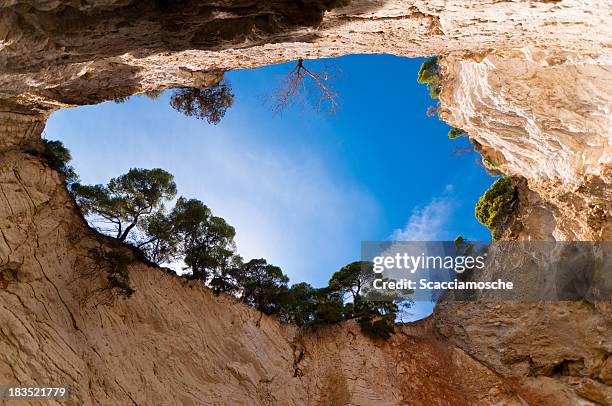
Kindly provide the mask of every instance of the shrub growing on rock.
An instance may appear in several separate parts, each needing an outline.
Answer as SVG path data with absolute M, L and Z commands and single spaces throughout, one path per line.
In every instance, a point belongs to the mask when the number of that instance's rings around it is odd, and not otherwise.
M 128 266 L 133 262 L 133 257 L 125 249 L 117 248 L 107 251 L 101 249 L 94 249 L 90 251 L 90 256 L 95 262 L 97 267 L 105 270 L 108 283 L 108 287 L 102 290 L 110 293 L 112 297 L 116 296 L 124 298 L 128 298 L 134 293 L 134 289 L 130 286 L 130 278 L 128 270 Z
M 436 99 L 438 98 L 441 90 L 441 80 L 439 64 L 439 57 L 434 57 L 425 61 L 422 65 L 418 73 L 417 82 L 421 84 L 426 84 L 429 90 L 429 94 L 431 98 Z
M 448 137 L 451 139 L 455 139 L 467 134 L 467 132 L 462 129 L 456 128 L 452 128 L 448 133 Z
M 490 229 L 492 233 L 492 237 L 494 241 L 499 239 L 501 235 L 501 229 L 512 209 L 516 198 L 516 188 L 513 180 L 509 177 L 502 177 L 494 182 L 491 186 L 480 198 L 475 208 L 475 215 L 479 221 Z
M 393 321 L 386 318 L 382 318 L 374 319 L 371 315 L 367 314 L 360 317 L 358 321 L 361 331 L 367 336 L 371 338 L 387 340 L 394 334 L 394 325 Z
M 68 164 L 72 157 L 70 151 L 65 147 L 61 141 L 55 140 L 49 140 L 43 139 L 44 152 L 43 153 L 44 157 L 50 166 L 59 172 L 64 175 L 66 182 L 69 184 L 76 182 L 78 177 L 73 167 Z

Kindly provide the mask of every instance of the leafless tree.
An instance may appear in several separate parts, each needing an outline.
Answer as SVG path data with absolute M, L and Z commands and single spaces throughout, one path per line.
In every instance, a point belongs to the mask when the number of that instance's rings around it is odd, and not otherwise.
M 333 66 L 324 64 L 323 69 L 316 71 L 306 67 L 303 59 L 299 58 L 295 67 L 281 82 L 278 87 L 276 92 L 270 96 L 273 111 L 279 113 L 292 104 L 299 104 L 303 107 L 309 104 L 318 112 L 325 112 L 333 114 L 339 109 L 339 96 L 333 86 L 333 80 L 337 75 L 337 69 Z

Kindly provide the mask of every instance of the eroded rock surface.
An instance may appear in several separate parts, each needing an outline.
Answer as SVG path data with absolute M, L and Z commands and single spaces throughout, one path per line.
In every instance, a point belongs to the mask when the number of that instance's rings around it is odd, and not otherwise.
M 492 52 L 481 58 L 467 59 L 452 54 L 443 61 L 443 74 L 447 81 L 442 93 L 441 117 L 452 125 L 466 130 L 489 162 L 505 174 L 526 179 L 530 190 L 520 195 L 531 202 L 523 207 L 529 211 L 537 207 L 550 212 L 553 224 L 546 224 L 548 217 L 539 211 L 532 219 L 541 219 L 541 224 L 522 224 L 532 230 L 522 230 L 522 239 L 589 240 L 612 240 L 612 84 L 612 69 L 608 55 L 588 56 L 548 50 L 522 49 L 521 50 Z M 538 197 L 542 204 L 534 204 Z
M 0 347 L 0 381 L 15 383 L 63 383 L 73 388 L 69 404 L 127 405 L 131 404 L 232 405 L 313 405 L 484 404 L 500 402 L 519 405 L 526 394 L 437 334 L 430 321 L 403 328 L 388 342 L 375 342 L 363 336 L 352 322 L 304 333 L 271 317 L 261 317 L 257 311 L 227 296 L 216 297 L 196 282 L 187 281 L 163 270 L 135 263 L 130 269 L 131 281 L 136 293 L 128 300 L 108 301 L 102 290 L 106 285 L 104 273 L 97 271 L 88 251 L 104 244 L 106 240 L 87 228 L 66 191 L 61 177 L 37 156 L 41 126 L 29 116 L 2 114 L 0 118 L 0 129 L 27 131 L 30 135 L 2 148 L 0 158 Z
M 211 2 L 192 1 L 130 0 L 45 1 L 11 0 L 0 5 L 0 96 L 14 108 L 25 105 L 38 109 L 52 109 L 73 104 L 93 103 L 119 96 L 159 88 L 200 83 L 202 72 L 256 67 L 306 57 L 330 57 L 353 53 L 389 53 L 411 57 L 459 52 L 463 56 L 485 54 L 494 49 L 515 49 L 527 46 L 597 57 L 607 50 L 612 33 L 609 22 L 610 6 L 607 1 L 542 1 L 502 2 L 494 0 L 463 1 L 349 0 L 312 0 L 301 3 L 289 0 L 244 1 L 226 0 Z
M 609 326 L 611 311 L 609 303 L 564 303 L 532 304 L 442 303 L 431 320 L 403 328 L 389 343 L 376 343 L 364 338 L 351 323 L 307 335 L 265 317 L 258 328 L 255 311 L 139 263 L 129 269 L 137 293 L 129 300 L 97 305 L 95 290 L 105 285 L 102 275 L 90 273 L 89 249 L 106 244 L 86 227 L 66 192 L 59 175 L 41 161 L 39 137 L 48 114 L 56 108 L 99 102 L 119 96 L 175 86 L 214 84 L 224 70 L 253 67 L 305 57 L 335 56 L 350 53 L 390 53 L 407 56 L 444 55 L 441 116 L 452 125 L 465 129 L 492 163 L 519 180 L 519 207 L 505 237 L 517 239 L 611 239 L 611 63 L 609 51 L 612 6 L 606 1 L 365 1 L 261 2 L 221 1 L 216 2 L 13 0 L 0 4 L 0 381 L 16 383 L 65 383 L 73 386 L 73 404 L 390 404 L 610 404 L 611 371 Z M 413 80 L 414 71 L 401 80 Z

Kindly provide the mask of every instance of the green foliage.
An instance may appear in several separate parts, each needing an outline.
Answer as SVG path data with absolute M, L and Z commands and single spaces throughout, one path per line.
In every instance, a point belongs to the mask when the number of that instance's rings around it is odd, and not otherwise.
M 69 185 L 79 180 L 78 177 L 73 167 L 68 164 L 72 157 L 69 150 L 65 147 L 61 141 L 43 139 L 44 151 L 43 153 L 44 157 L 50 166 L 59 172 L 63 174 L 66 181 Z
M 438 75 L 439 75 L 439 66 L 438 62 L 440 57 L 432 57 L 424 62 L 421 66 L 418 74 L 417 81 L 422 84 L 428 83 Z
M 137 248 L 141 249 L 145 255 L 147 259 L 157 264 L 167 263 L 176 257 L 177 253 L 178 237 L 175 232 L 175 228 L 170 218 L 161 211 L 157 211 L 143 220 L 140 226 L 142 233 L 142 240 L 136 244 Z
M 130 278 L 128 270 L 128 266 L 133 262 L 133 257 L 124 249 L 118 248 L 107 251 L 100 249 L 93 249 L 90 253 L 91 258 L 101 267 L 105 269 L 108 283 L 108 289 L 119 296 L 124 298 L 128 298 L 134 293 L 134 289 L 130 286 Z
M 508 177 L 502 177 L 494 182 L 490 188 L 480 198 L 475 208 L 475 215 L 479 221 L 490 229 L 492 233 L 492 237 L 494 241 L 500 239 L 501 229 L 505 220 L 512 210 L 514 202 L 516 198 L 516 190 L 515 185 L 512 179 Z
M 421 84 L 426 84 L 429 90 L 429 94 L 431 98 L 436 99 L 438 98 L 441 90 L 441 81 L 439 63 L 439 57 L 434 57 L 425 61 L 422 65 L 418 73 L 417 82 Z
M 352 305 L 347 307 L 344 303 L 340 292 L 334 291 L 328 287 L 322 288 L 314 288 L 310 285 L 306 283 L 298 283 L 288 288 L 281 286 L 279 296 L 279 312 L 277 315 L 282 322 L 294 323 L 299 326 L 312 326 L 337 323 L 345 319 L 346 314 L 352 314 Z
M 357 318 L 363 333 L 371 337 L 387 339 L 393 334 L 393 326 L 398 307 L 396 302 L 402 298 L 384 297 L 374 297 L 368 289 L 373 280 L 378 277 L 373 271 L 373 263 L 365 261 L 358 261 L 346 265 L 333 275 L 329 282 L 328 295 L 338 294 L 340 304 L 343 297 L 348 296 L 352 302 L 343 308 L 342 314 L 345 319 Z M 333 310 L 331 319 L 339 316 L 337 305 L 326 311 Z
M 171 107 L 187 116 L 192 116 L 199 119 L 205 120 L 210 124 L 218 124 L 226 113 L 227 109 L 233 105 L 234 97 L 230 84 L 225 81 L 222 81 L 217 84 L 208 88 L 183 88 L 177 89 L 171 97 L 170 102 Z
M 109 227 L 106 231 L 112 232 L 119 241 L 126 241 L 134 227 L 141 225 L 147 217 L 162 211 L 164 202 L 173 198 L 176 193 L 176 187 L 171 174 L 159 168 L 149 169 L 131 169 L 128 173 L 112 179 L 108 185 L 87 185 L 75 184 L 71 189 L 77 203 L 85 215 L 95 215 Z
M 299 326 L 307 325 L 312 320 L 314 311 L 316 306 L 315 298 L 316 290 L 310 284 L 302 282 L 291 286 L 290 288 L 285 288 L 281 287 L 281 291 L 279 295 L 280 301 L 280 308 L 279 319 L 288 323 L 294 323 Z
M 455 139 L 459 137 L 467 134 L 467 132 L 461 129 L 457 128 L 452 128 L 448 133 L 448 137 L 451 139 Z
M 362 289 L 374 276 L 372 262 L 356 261 L 345 266 L 335 273 L 332 276 L 329 282 L 330 289 L 341 293 L 350 295 L 353 303 L 354 311 L 357 311 L 360 304 Z
M 374 318 L 369 314 L 365 314 L 358 318 L 358 323 L 363 333 L 370 338 L 388 340 L 394 333 L 394 325 L 393 321 L 386 318 Z
M 173 233 L 178 243 L 178 250 L 191 273 L 192 278 L 200 280 L 205 283 L 209 282 L 212 277 L 214 287 L 217 292 L 234 290 L 234 275 L 241 266 L 241 260 L 234 255 L 235 247 L 234 239 L 235 235 L 235 229 L 225 222 L 222 218 L 213 216 L 209 208 L 197 199 L 186 199 L 182 197 L 177 200 L 175 207 L 169 215 L 169 220 L 173 228 Z
M 223 249 L 224 253 L 217 257 L 218 261 L 215 265 L 213 269 L 212 277 L 209 284 L 215 294 L 225 293 L 228 294 L 236 294 L 240 289 L 238 282 L 238 278 L 240 274 L 243 263 L 242 257 L 234 254 L 233 250 Z
M 172 224 L 176 227 L 176 231 L 182 234 L 183 239 L 195 242 L 197 240 L 202 228 L 206 226 L 212 214 L 209 208 L 202 202 L 196 199 L 187 199 L 183 197 L 179 197 L 171 214 L 171 218 Z
M 206 235 L 208 226 L 212 213 L 208 207 L 202 202 L 196 199 L 187 199 L 181 196 L 177 201 L 172 211 L 169 216 L 169 221 L 172 225 L 172 229 L 178 245 L 178 251 L 182 254 L 185 265 L 191 272 L 191 278 L 206 282 L 209 276 L 207 271 L 213 264 L 208 251 Z
M 241 297 L 242 301 L 253 306 L 258 310 L 265 314 L 281 314 L 281 308 L 283 293 L 287 287 L 288 277 L 284 275 L 279 267 L 267 263 L 266 259 L 254 259 L 242 265 L 238 278 L 238 282 L 242 289 Z
M 330 324 L 337 323 L 345 319 L 347 313 L 352 310 L 352 305 L 348 310 L 346 305 L 344 304 L 342 294 L 327 287 L 325 288 L 317 289 L 314 293 L 315 304 L 311 324 Z

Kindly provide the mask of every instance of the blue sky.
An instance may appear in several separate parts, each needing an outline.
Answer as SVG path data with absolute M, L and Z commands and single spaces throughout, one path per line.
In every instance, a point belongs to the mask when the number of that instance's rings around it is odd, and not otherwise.
M 112 102 L 59 111 L 51 117 L 44 134 L 46 138 L 62 140 L 72 153 L 74 165 L 84 183 L 104 183 L 134 167 L 160 167 L 174 174 L 180 195 L 198 198 L 237 229 L 238 252 L 246 259 L 262 257 L 281 267 L 293 282 L 306 281 L 316 286 L 324 286 L 331 274 L 347 263 L 359 259 L 361 241 L 393 238 L 419 240 L 450 240 L 460 234 L 475 240 L 490 240 L 489 231 L 478 223 L 473 214 L 474 203 L 493 181 L 475 161 L 476 153 L 457 153 L 470 146 L 466 139 L 450 140 L 446 134 L 449 127 L 435 117 L 428 117 L 425 110 L 433 104 L 424 86 L 416 83 L 416 76 L 422 60 L 379 55 L 344 56 L 331 61 L 341 72 L 335 83 L 341 97 L 341 109 L 334 116 L 296 108 L 275 115 L 264 101 L 293 65 L 285 64 L 250 70 L 233 71 L 226 74 L 236 96 L 235 103 L 218 126 L 181 115 L 168 105 L 170 92 L 165 92 L 157 101 L 135 96 L 121 105 Z M 319 62 L 307 61 L 315 69 Z

